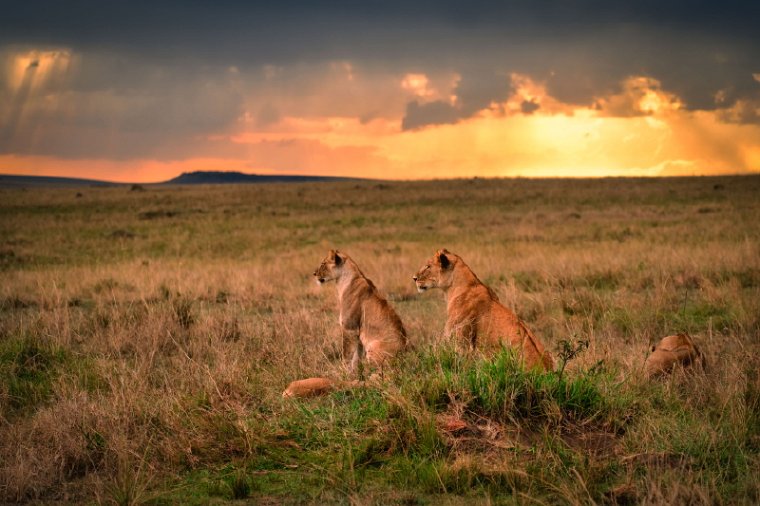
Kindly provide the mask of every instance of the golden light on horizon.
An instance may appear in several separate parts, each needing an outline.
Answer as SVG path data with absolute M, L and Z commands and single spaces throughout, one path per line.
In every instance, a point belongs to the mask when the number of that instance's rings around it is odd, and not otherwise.
M 168 180 L 182 172 L 201 170 L 231 170 L 264 174 L 293 173 L 292 166 L 300 166 L 298 173 L 396 179 L 417 179 L 463 177 L 589 177 L 722 174 L 760 172 L 760 126 L 722 123 L 714 113 L 677 110 L 665 107 L 644 115 L 612 118 L 590 108 L 578 108 L 567 114 L 499 115 L 491 111 L 458 123 L 400 132 L 396 123 L 378 120 L 363 124 L 355 118 L 282 119 L 282 132 L 238 133 L 230 141 L 246 149 L 243 158 L 209 157 L 173 161 L 143 160 L 130 161 L 74 160 L 63 161 L 51 158 L 0 156 L 0 163 L 10 173 L 31 173 L 99 178 L 105 169 L 116 181 L 145 182 Z
M 508 74 L 510 94 L 503 102 L 493 102 L 470 117 L 403 131 L 400 119 L 384 116 L 366 119 L 347 115 L 278 114 L 263 127 L 254 120 L 255 112 L 247 109 L 234 129 L 199 136 L 194 139 L 215 146 L 203 154 L 156 159 L 140 157 L 113 160 L 98 158 L 71 159 L 7 153 L 0 155 L 0 172 L 7 173 L 67 176 L 135 182 L 154 182 L 170 179 L 180 173 L 199 170 L 232 170 L 265 174 L 291 173 L 397 179 L 479 177 L 579 177 L 717 174 L 760 172 L 760 125 L 738 121 L 749 105 L 740 101 L 731 109 L 711 111 L 689 111 L 680 97 L 663 88 L 659 80 L 643 76 L 630 76 L 621 82 L 618 91 L 597 98 L 591 106 L 574 106 L 560 101 L 549 94 L 545 83 L 522 73 Z M 38 89 L 67 75 L 78 64 L 78 56 L 67 49 L 44 51 L 24 51 L 7 58 L 7 85 L 14 93 L 6 141 L 24 120 L 25 107 Z M 460 106 L 455 93 L 461 76 L 451 73 L 431 77 L 421 72 L 404 74 L 396 83 L 397 91 L 425 104 L 437 101 L 455 109 Z M 350 62 L 339 61 L 329 64 L 337 79 L 360 86 L 364 77 Z M 61 93 L 50 92 L 34 105 L 37 109 L 60 108 Z M 227 73 L 239 89 L 240 70 Z M 69 107 L 66 114 L 77 113 Z

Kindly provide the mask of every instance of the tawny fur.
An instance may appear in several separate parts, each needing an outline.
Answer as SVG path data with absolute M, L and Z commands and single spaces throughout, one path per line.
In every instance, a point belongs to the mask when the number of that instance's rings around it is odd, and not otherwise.
M 652 346 L 650 354 L 645 363 L 645 370 L 646 376 L 650 378 L 670 373 L 677 365 L 684 367 L 689 367 L 696 364 L 699 368 L 704 369 L 706 365 L 704 356 L 689 335 L 685 333 L 676 334 L 664 337 L 657 345 Z
M 317 396 L 325 394 L 337 389 L 338 385 L 335 381 L 325 378 L 316 377 L 293 381 L 290 383 L 281 396 L 287 398 L 303 398 Z
M 335 279 L 338 293 L 339 319 L 342 335 L 344 360 L 348 360 L 351 372 L 357 369 L 362 356 L 366 357 L 367 362 L 372 366 L 379 367 L 406 347 L 407 341 L 405 328 L 397 314 L 384 297 L 380 295 L 374 284 L 363 274 L 355 262 L 349 256 L 332 249 L 314 273 L 319 284 Z
M 320 396 L 334 391 L 352 388 L 360 384 L 358 381 L 342 381 L 319 377 L 314 377 L 291 382 L 282 394 L 282 398 L 304 398 Z
M 446 296 L 447 306 L 447 318 L 444 330 L 444 335 L 453 335 L 473 348 L 482 348 L 495 349 L 503 343 L 509 345 L 517 351 L 527 367 L 553 370 L 553 361 L 540 342 L 517 315 L 500 303 L 496 294 L 488 287 L 482 283 L 460 257 L 444 249 L 438 251 L 419 271 L 413 278 L 420 292 L 433 288 L 441 288 Z

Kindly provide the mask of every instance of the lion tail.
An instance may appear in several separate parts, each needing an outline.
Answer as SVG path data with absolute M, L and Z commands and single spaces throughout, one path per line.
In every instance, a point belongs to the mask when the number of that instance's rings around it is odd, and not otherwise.
M 282 394 L 282 398 L 304 398 L 315 397 L 325 395 L 331 392 L 351 388 L 357 385 L 358 381 L 341 381 L 328 378 L 318 377 L 312 377 L 291 382 Z
M 520 327 L 524 340 L 528 340 L 533 349 L 540 357 L 541 364 L 542 364 L 545 371 L 549 372 L 554 370 L 554 363 L 552 358 L 548 351 L 545 350 L 544 347 L 527 326 L 522 320 L 518 318 L 518 323 Z

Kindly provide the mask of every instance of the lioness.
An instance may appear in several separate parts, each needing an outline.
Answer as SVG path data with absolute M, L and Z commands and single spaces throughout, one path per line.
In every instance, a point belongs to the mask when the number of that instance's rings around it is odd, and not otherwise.
M 438 251 L 426 263 L 413 278 L 420 293 L 431 288 L 441 288 L 447 299 L 447 317 L 444 333 L 466 341 L 473 349 L 480 343 L 493 348 L 504 341 L 518 351 L 526 366 L 553 370 L 553 361 L 540 342 L 520 319 L 510 310 L 500 303 L 497 296 L 490 288 L 483 284 L 459 256 L 444 249 Z
M 379 366 L 405 348 L 407 342 L 405 329 L 398 315 L 383 297 L 379 293 L 375 286 L 361 271 L 355 262 L 349 256 L 332 249 L 314 273 L 316 280 L 320 285 L 328 281 L 335 280 L 337 286 L 339 310 L 339 321 L 342 332 L 344 360 L 349 360 L 349 367 L 352 372 L 357 369 L 362 355 L 366 356 L 367 361 L 374 366 Z
M 688 367 L 696 363 L 703 369 L 706 364 L 704 356 L 691 338 L 687 333 L 681 333 L 664 337 L 658 344 L 651 347 L 651 353 L 645 363 L 645 374 L 649 378 L 669 373 L 679 364 L 684 367 Z

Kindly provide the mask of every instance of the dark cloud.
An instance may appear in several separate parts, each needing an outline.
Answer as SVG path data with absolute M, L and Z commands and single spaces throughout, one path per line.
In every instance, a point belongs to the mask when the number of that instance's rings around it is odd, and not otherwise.
M 523 114 L 531 114 L 540 108 L 540 104 L 536 103 L 535 101 L 529 100 L 524 100 L 520 105 L 520 109 Z
M 760 92 L 753 98 L 739 100 L 730 108 L 719 111 L 719 117 L 724 121 L 728 123 L 747 124 L 751 124 L 760 125 Z
M 402 130 L 411 130 L 434 124 L 450 124 L 470 117 L 479 111 L 489 107 L 492 102 L 504 102 L 512 92 L 512 87 L 507 76 L 491 69 L 468 69 L 466 74 L 461 77 L 452 91 L 456 99 L 456 105 L 441 100 L 424 103 L 413 101 L 407 104 L 406 110 L 402 122 Z
M 417 101 L 413 101 L 407 104 L 406 112 L 402 121 L 402 130 L 412 130 L 435 124 L 448 124 L 455 123 L 462 117 L 461 111 L 450 104 L 442 101 L 435 101 L 421 104 Z
M 499 72 L 489 69 L 482 70 L 478 69 L 467 69 L 462 76 L 454 92 L 456 96 L 460 111 L 461 117 L 469 117 L 477 112 L 486 108 L 493 102 L 504 102 L 512 92 L 509 77 L 503 71 Z
M 121 60 L 116 64 L 98 55 L 91 55 L 80 62 L 71 62 L 76 69 L 69 72 L 69 78 L 55 71 L 43 76 L 41 64 L 27 69 L 18 90 L 0 92 L 0 112 L 10 111 L 0 132 L 0 154 L 47 155 L 69 158 L 100 158 L 117 159 L 144 158 L 177 159 L 204 152 L 214 143 L 204 139 L 209 136 L 226 132 L 244 113 L 243 97 L 227 74 L 217 69 L 189 72 L 180 68 L 169 69 L 131 60 Z M 114 72 L 110 79 L 102 77 L 103 72 Z
M 377 87 L 365 97 L 347 79 L 330 89 L 347 100 L 328 103 L 319 96 L 324 90 L 308 80 L 314 66 L 342 60 L 361 63 L 363 72 L 398 76 L 408 72 L 456 72 L 462 77 L 451 93 L 457 97 L 456 107 L 444 101 L 407 103 L 402 128 L 412 129 L 438 123 L 453 123 L 509 96 L 509 74 L 516 71 L 546 82 L 549 94 L 566 104 L 591 105 L 601 96 L 620 92 L 622 80 L 633 75 L 654 77 L 692 109 L 726 109 L 726 117 L 749 121 L 758 84 L 750 73 L 760 71 L 760 39 L 757 35 L 760 2 L 730 0 L 722 2 L 690 1 L 525 0 L 502 2 L 448 0 L 412 2 L 397 0 L 286 2 L 143 0 L 107 2 L 90 0 L 28 0 L 5 5 L 0 20 L 0 52 L 28 48 L 68 48 L 82 56 L 81 66 L 64 80 L 47 80 L 44 90 L 38 87 L 13 94 L 0 88 L 0 112 L 14 120 L 0 130 L 0 152 L 48 153 L 69 156 L 144 156 L 151 155 L 176 156 L 172 149 L 205 134 L 222 132 L 232 127 L 248 109 L 261 128 L 287 115 L 324 113 L 330 107 L 334 114 L 370 118 L 382 113 L 401 114 L 405 105 L 385 96 L 380 104 L 372 103 Z M 57 96 L 65 105 L 53 110 L 42 108 L 39 101 L 45 96 Z M 287 110 L 284 95 L 313 97 L 299 102 L 302 111 Z M 86 140 L 72 142 L 69 134 L 74 127 L 93 132 Z M 260 74 L 264 65 L 283 70 L 268 80 Z M 240 70 L 238 76 L 227 75 L 231 65 Z M 9 77 L 0 74 L 0 84 Z
M 414 38 L 414 33 L 429 33 L 426 28 L 443 27 L 463 33 L 497 30 L 508 37 L 510 32 L 533 33 L 539 38 L 553 33 L 565 36 L 610 25 L 629 26 L 650 26 L 659 30 L 719 34 L 725 37 L 756 40 L 756 24 L 760 10 L 757 3 L 744 0 L 710 1 L 677 0 L 664 2 L 658 0 L 618 1 L 594 0 L 524 0 L 505 2 L 482 1 L 434 0 L 409 2 L 404 0 L 332 1 L 306 1 L 257 2 L 223 0 L 212 2 L 169 0 L 143 0 L 104 2 L 93 0 L 28 0 L 3 7 L 2 34 L 5 41 L 68 43 L 80 45 L 101 44 L 129 47 L 148 47 L 166 50 L 190 46 L 197 40 L 197 47 L 208 46 L 209 54 L 241 43 L 259 40 L 274 42 L 271 46 L 246 48 L 258 51 L 263 49 L 280 56 L 296 48 L 302 51 L 333 50 L 348 39 L 359 43 L 345 50 L 363 49 L 363 42 L 390 33 L 402 35 L 404 42 Z M 317 38 L 292 38 L 299 33 Z

